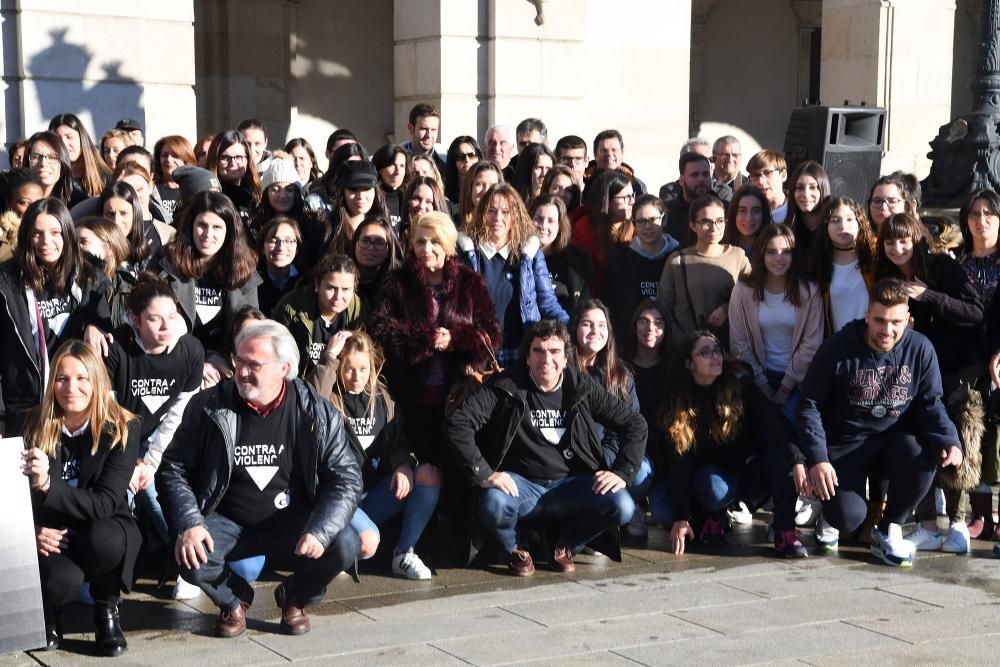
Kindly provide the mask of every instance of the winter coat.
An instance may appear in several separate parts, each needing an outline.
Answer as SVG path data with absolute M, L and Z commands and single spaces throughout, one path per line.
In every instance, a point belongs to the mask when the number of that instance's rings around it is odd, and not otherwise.
M 546 256 L 546 262 L 552 282 L 553 290 L 559 303 L 567 313 L 572 315 L 576 310 L 579 303 L 590 298 L 589 285 L 592 279 L 593 269 L 592 263 L 588 254 L 575 245 L 569 244 L 561 251 L 555 252 Z
M 569 316 L 559 303 L 555 295 L 539 240 L 536 236 L 531 236 L 522 246 L 518 264 L 518 292 L 520 299 L 519 307 L 522 323 L 525 325 L 545 319 L 555 319 L 568 324 Z M 458 251 L 466 265 L 477 273 L 482 273 L 477 247 L 471 238 L 459 232 L 458 241 Z
M 628 339 L 632 334 L 629 329 L 635 308 L 645 298 L 656 298 L 664 266 L 669 256 L 681 246 L 674 237 L 664 234 L 664 246 L 656 253 L 649 253 L 642 248 L 640 240 L 636 236 L 628 247 L 621 246 L 614 248 L 608 258 L 606 270 L 607 284 L 613 288 L 605 290 L 603 300 L 611 314 L 611 324 L 616 337 L 623 341 Z
M 318 298 L 314 283 L 310 280 L 302 280 L 294 289 L 283 297 L 275 307 L 271 315 L 272 319 L 288 328 L 298 345 L 300 356 L 300 373 L 311 372 L 313 364 L 309 361 L 309 351 L 313 344 L 314 328 L 315 322 L 320 316 L 318 308 Z M 336 317 L 338 330 L 357 329 L 361 326 L 366 310 L 359 296 L 355 295 L 345 311 Z
M 172 532 L 179 535 L 191 527 L 205 524 L 205 517 L 215 512 L 226 493 L 233 469 L 238 420 L 236 410 L 240 397 L 232 380 L 227 380 L 195 395 L 188 404 L 172 443 L 165 451 L 155 479 L 159 501 Z M 363 455 L 348 436 L 348 430 L 339 412 L 301 379 L 287 381 L 287 392 L 295 391 L 298 408 L 295 412 L 295 454 L 299 457 L 297 469 L 304 475 L 303 486 L 312 510 L 302 532 L 313 534 L 323 547 L 329 547 L 339 532 L 348 526 L 359 500 L 362 488 L 362 477 L 359 463 Z

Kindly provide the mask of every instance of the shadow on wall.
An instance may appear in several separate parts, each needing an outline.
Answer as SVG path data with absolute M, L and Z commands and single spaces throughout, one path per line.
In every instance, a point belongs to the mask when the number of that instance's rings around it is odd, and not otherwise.
M 143 92 L 142 84 L 120 73 L 122 61 L 110 61 L 100 66 L 104 74 L 100 80 L 84 80 L 94 56 L 84 46 L 66 41 L 67 28 L 50 31 L 52 44 L 34 54 L 26 64 L 26 69 L 34 84 L 40 114 L 46 126 L 49 119 L 61 113 L 75 113 L 86 123 L 86 116 L 90 117 L 90 129 L 96 144 L 106 129 L 113 128 L 116 122 L 124 118 L 136 119 L 145 128 L 145 112 L 140 102 Z M 29 135 L 42 128 L 26 128 L 25 132 Z

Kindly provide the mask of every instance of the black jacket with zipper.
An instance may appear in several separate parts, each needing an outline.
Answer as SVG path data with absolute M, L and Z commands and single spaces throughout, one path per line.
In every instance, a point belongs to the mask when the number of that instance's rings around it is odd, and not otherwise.
M 204 524 L 204 518 L 216 510 L 227 491 L 233 469 L 235 441 L 237 434 L 237 402 L 241 400 L 233 380 L 227 380 L 192 397 L 185 411 L 182 423 L 164 454 L 155 479 L 159 500 L 171 530 L 178 535 L 195 526 Z M 340 531 L 348 525 L 360 498 L 362 487 L 361 461 L 364 455 L 355 439 L 348 437 L 348 430 L 340 413 L 313 388 L 298 378 L 287 382 L 287 392 L 295 391 L 298 404 L 295 422 L 295 451 L 300 463 L 299 469 L 307 476 L 303 482 L 312 510 L 303 532 L 312 533 L 326 549 Z

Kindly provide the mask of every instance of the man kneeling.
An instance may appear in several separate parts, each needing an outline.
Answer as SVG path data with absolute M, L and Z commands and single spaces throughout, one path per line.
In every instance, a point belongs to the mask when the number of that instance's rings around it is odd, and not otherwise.
M 468 480 L 482 487 L 477 510 L 481 521 L 508 553 L 510 570 L 518 576 L 530 576 L 535 570 L 530 554 L 518 541 L 518 522 L 540 519 L 558 522 L 558 535 L 550 563 L 556 571 L 574 572 L 573 555 L 605 530 L 627 524 L 636 508 L 625 487 L 638 470 L 645 448 L 647 429 L 644 419 L 593 381 L 566 364 L 571 342 L 564 324 L 548 319 L 530 326 L 521 345 L 520 364 L 473 393 L 447 422 L 447 437 Z M 622 443 L 617 457 L 609 467 L 605 463 L 603 450 L 593 431 L 595 421 L 618 433 Z
M 176 534 L 175 555 L 183 579 L 200 587 L 221 610 L 216 629 L 218 636 L 235 638 L 246 629 L 246 611 L 253 602 L 254 588 L 230 570 L 226 561 L 263 553 L 270 561 L 285 562 L 293 574 L 277 587 L 274 597 L 282 611 L 281 628 L 287 634 L 304 634 L 310 628 L 305 606 L 319 602 L 332 578 L 356 560 L 361 540 L 349 523 L 358 503 L 362 485 L 360 468 L 339 412 L 296 376 L 299 363 L 297 344 L 287 329 L 274 321 L 264 320 L 245 327 L 236 337 L 235 376 L 193 397 L 186 408 L 182 423 L 164 454 L 156 476 L 156 487 L 171 530 Z
M 871 532 L 871 551 L 889 565 L 911 567 L 914 545 L 902 537 L 901 525 L 906 522 L 933 482 L 936 466 L 960 465 L 963 458 L 956 429 L 944 409 L 938 359 L 928 338 L 908 327 L 909 318 L 907 285 L 896 278 L 880 279 L 871 289 L 865 319 L 850 322 L 820 345 L 802 384 L 798 415 L 799 443 L 810 466 L 808 483 L 823 502 L 823 517 L 837 530 L 855 531 L 866 517 L 865 482 L 870 474 L 889 481 L 886 507 L 881 521 Z

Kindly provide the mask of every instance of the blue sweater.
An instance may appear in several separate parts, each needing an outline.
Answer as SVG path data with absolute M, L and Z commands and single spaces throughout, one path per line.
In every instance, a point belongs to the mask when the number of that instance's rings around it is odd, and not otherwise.
M 800 387 L 801 397 L 798 407 L 797 429 L 800 445 L 810 466 L 820 462 L 829 462 L 831 454 L 836 458 L 861 446 L 868 437 L 882 433 L 901 422 L 928 447 L 941 450 L 961 445 L 956 429 L 947 414 L 942 401 L 942 388 L 937 356 L 928 338 L 908 328 L 895 347 L 887 352 L 873 351 L 865 341 L 865 320 L 854 320 L 821 344 Z

